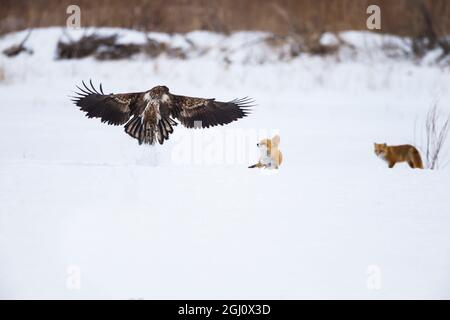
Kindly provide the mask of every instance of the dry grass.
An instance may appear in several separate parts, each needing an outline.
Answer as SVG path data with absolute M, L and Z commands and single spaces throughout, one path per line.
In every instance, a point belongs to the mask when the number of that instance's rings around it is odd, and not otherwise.
M 445 159 L 442 159 L 443 155 L 443 150 L 447 140 L 449 134 L 450 126 L 450 115 L 446 115 L 441 112 L 438 108 L 437 103 L 432 106 L 428 112 L 425 125 L 426 140 L 425 151 L 426 159 L 428 168 L 432 170 L 439 169 L 439 167 Z
M 420 36 L 428 27 L 420 10 L 420 5 L 423 1 L 429 10 L 433 25 L 438 35 L 450 33 L 450 1 L 444 0 L 274 0 L 127 0 L 76 0 L 82 11 L 81 23 L 85 26 L 113 26 L 165 32 L 185 32 L 199 29 L 226 32 L 241 30 L 262 30 L 284 35 L 294 33 L 299 33 L 350 30 L 366 30 L 366 9 L 369 4 L 378 4 L 382 10 L 382 32 L 411 36 Z M 0 34 L 16 30 L 37 27 L 66 25 L 66 7 L 74 2 L 70 0 L 3 0 L 0 9 Z

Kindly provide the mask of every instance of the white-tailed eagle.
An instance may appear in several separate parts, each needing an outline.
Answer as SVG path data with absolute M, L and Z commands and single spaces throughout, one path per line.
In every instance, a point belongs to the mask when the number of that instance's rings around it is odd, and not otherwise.
M 173 126 L 177 125 L 176 119 L 187 128 L 207 128 L 214 126 L 227 124 L 248 115 L 254 101 L 248 98 L 238 99 L 228 102 L 220 102 L 213 99 L 198 98 L 171 94 L 166 86 L 157 86 L 144 92 L 117 94 L 104 94 L 101 83 L 98 91 L 93 85 L 91 80 L 89 88 L 83 81 L 83 87 L 77 87 L 79 91 L 72 101 L 90 118 L 100 118 L 102 122 L 112 125 L 124 125 L 125 132 L 139 141 L 139 144 L 154 144 L 157 140 L 161 145 L 173 131 Z

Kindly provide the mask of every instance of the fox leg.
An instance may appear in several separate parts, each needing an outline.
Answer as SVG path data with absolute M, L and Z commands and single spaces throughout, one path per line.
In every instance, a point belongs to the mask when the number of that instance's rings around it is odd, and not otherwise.
M 417 169 L 424 169 L 423 166 L 422 162 L 415 161 L 413 164 L 414 164 L 414 167 L 412 168 Z
M 418 160 L 417 158 L 412 160 L 412 162 L 414 166 L 414 168 L 419 169 L 424 169 L 422 161 L 420 157 L 420 154 Z
M 393 168 L 394 167 L 396 163 L 394 162 L 389 162 L 388 166 L 389 168 Z
M 416 167 L 413 161 L 408 161 L 408 165 L 412 168 L 415 169 L 413 168 L 417 168 Z
M 422 161 L 420 160 L 421 161 L 416 161 L 414 165 L 415 168 L 420 169 L 424 169 Z
M 257 164 L 247 167 L 250 168 L 260 168 L 264 166 L 262 164 L 258 162 Z

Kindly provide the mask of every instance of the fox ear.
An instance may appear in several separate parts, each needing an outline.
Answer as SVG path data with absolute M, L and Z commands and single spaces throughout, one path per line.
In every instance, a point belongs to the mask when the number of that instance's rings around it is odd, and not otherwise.
M 279 135 L 275 135 L 272 139 L 272 143 L 276 145 L 278 145 L 280 142 L 280 137 Z

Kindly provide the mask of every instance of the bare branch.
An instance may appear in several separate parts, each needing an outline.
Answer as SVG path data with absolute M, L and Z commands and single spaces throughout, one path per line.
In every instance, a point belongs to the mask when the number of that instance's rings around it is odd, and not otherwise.
M 439 169 L 439 165 L 442 159 L 442 152 L 446 143 L 450 129 L 450 114 L 444 117 L 443 113 L 439 111 L 437 102 L 430 109 L 427 114 L 425 125 L 426 144 L 425 149 L 426 156 L 426 160 L 428 168 L 432 170 Z

